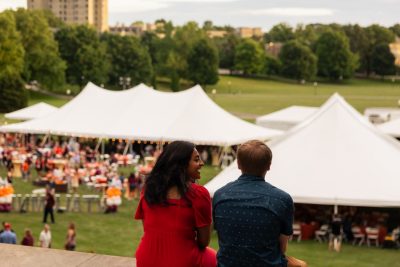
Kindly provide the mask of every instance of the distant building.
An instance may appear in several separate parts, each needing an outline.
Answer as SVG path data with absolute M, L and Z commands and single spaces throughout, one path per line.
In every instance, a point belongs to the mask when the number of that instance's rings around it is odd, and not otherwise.
M 127 26 L 123 24 L 118 24 L 109 28 L 110 33 L 117 34 L 123 36 L 140 36 L 145 32 L 155 32 L 157 36 L 161 39 L 165 37 L 165 33 L 157 33 L 156 30 L 160 27 L 155 24 L 147 23 L 134 23 L 134 24 Z
M 400 67 L 400 38 L 398 37 L 396 37 L 396 41 L 393 43 L 389 44 L 390 50 L 393 55 L 394 55 L 395 59 L 395 65 L 399 67 Z
M 242 38 L 260 37 L 264 36 L 263 35 L 262 29 L 258 27 L 254 28 L 248 27 L 241 27 L 236 29 L 236 33 Z
M 39 9 L 44 9 L 52 11 L 52 13 L 63 21 L 69 24 L 86 24 L 94 26 L 99 32 L 103 32 L 108 30 L 108 0 L 27 0 L 28 9 L 34 10 Z
M 219 38 L 223 37 L 227 35 L 227 31 L 223 30 L 210 30 L 208 31 L 207 32 L 207 36 L 210 38 Z
M 274 57 L 278 57 L 281 50 L 283 44 L 279 42 L 268 42 L 270 43 L 265 44 L 265 52 L 270 55 Z

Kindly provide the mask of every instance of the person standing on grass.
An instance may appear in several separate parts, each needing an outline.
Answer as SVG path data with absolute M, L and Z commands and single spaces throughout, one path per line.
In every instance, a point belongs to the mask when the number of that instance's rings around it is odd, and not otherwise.
M 51 221 L 54 225 L 55 222 L 53 208 L 55 204 L 55 200 L 54 196 L 53 189 L 51 189 L 49 185 L 47 185 L 46 192 L 45 204 L 44 211 L 43 223 L 47 223 L 47 218 L 50 213 Z
M 51 238 L 52 240 L 50 229 L 50 227 L 47 223 L 46 225 L 45 223 L 44 228 L 41 232 L 39 238 L 39 246 L 43 248 L 51 248 Z
M 65 247 L 66 250 L 74 251 L 76 247 L 76 232 L 74 223 L 70 223 L 68 228 L 67 233 Z
M 285 256 L 289 238 L 293 232 L 294 203 L 290 195 L 265 181 L 265 176 L 270 167 L 272 159 L 272 153 L 269 147 L 260 141 L 254 140 L 245 143 L 240 146 L 237 153 L 237 162 L 242 174 L 237 180 L 226 185 L 215 192 L 213 200 L 213 211 L 214 227 L 217 232 L 219 245 L 217 256 L 218 266 L 223 267 L 259 266 L 267 267 L 306 266 L 305 262 Z

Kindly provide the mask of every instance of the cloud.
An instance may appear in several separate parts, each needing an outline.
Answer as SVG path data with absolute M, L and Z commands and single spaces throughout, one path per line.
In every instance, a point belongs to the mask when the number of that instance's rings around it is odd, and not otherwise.
M 256 15 L 264 15 L 277 16 L 298 17 L 314 17 L 331 16 L 334 14 L 334 10 L 330 9 L 322 8 L 304 8 L 292 7 L 290 8 L 270 8 L 266 9 L 250 10 L 246 11 L 247 14 Z
M 167 8 L 174 4 L 195 3 L 202 3 L 206 2 L 213 3 L 223 3 L 236 1 L 238 0 L 145 0 L 147 1 L 141 0 L 121 0 L 115 1 L 109 2 L 109 9 L 110 13 L 139 13 L 148 11 L 152 11 Z
M 26 7 L 26 0 L 13 0 L 15 1 L 7 0 L 0 0 L 0 12 L 6 9 L 15 9 L 21 7 Z

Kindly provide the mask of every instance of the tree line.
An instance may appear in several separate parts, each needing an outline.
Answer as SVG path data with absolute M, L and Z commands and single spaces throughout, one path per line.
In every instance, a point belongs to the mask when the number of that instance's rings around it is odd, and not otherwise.
M 27 100 L 24 84 L 36 81 L 40 87 L 49 90 L 63 87 L 66 83 L 82 86 L 91 81 L 99 85 L 103 84 L 115 88 L 128 77 L 131 86 L 144 82 L 157 88 L 157 80 L 162 79 L 168 80 L 172 91 L 179 91 L 182 82 L 205 85 L 218 83 L 218 69 L 221 68 L 245 75 L 279 75 L 298 80 L 314 80 L 318 76 L 334 80 L 351 78 L 356 73 L 387 75 L 395 73 L 394 59 L 387 45 L 395 40 L 395 35 L 400 35 L 400 24 L 387 28 L 377 25 L 362 27 L 358 25 L 319 24 L 299 25 L 294 29 L 283 23 L 276 25 L 261 38 L 240 38 L 230 26 L 214 26 L 211 21 L 207 21 L 201 26 L 194 22 L 189 22 L 182 26 L 174 26 L 171 21 L 159 20 L 155 22 L 164 26 L 153 32 L 144 32 L 140 37 L 119 35 L 108 33 L 98 33 L 95 29 L 85 25 L 67 25 L 47 11 L 34 11 L 19 9 L 15 11 L 8 10 L 0 13 L 0 112 L 6 112 L 26 106 Z M 211 30 L 223 30 L 227 33 L 222 37 L 210 39 L 206 33 Z M 268 46 L 279 46 L 279 53 L 275 55 L 268 53 Z

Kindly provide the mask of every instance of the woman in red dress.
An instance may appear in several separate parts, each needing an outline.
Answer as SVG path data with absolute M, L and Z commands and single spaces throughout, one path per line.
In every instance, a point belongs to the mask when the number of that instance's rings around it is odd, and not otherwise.
M 216 267 L 216 252 L 207 246 L 210 240 L 212 218 L 211 211 L 211 202 L 209 193 L 204 187 L 194 183 L 196 179 L 200 179 L 200 170 L 203 164 L 194 144 L 181 141 L 175 141 L 168 145 L 160 155 L 152 171 L 146 180 L 144 189 L 134 218 L 143 220 L 144 234 L 136 252 L 137 267 Z

